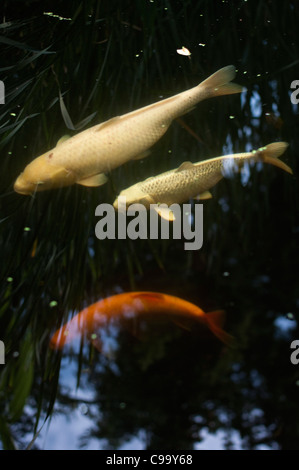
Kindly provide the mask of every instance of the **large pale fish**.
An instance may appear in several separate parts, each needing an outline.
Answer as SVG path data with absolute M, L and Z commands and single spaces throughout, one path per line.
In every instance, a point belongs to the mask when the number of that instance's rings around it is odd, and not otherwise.
M 162 217 L 169 220 L 173 220 L 173 215 L 172 211 L 158 206 L 163 203 L 169 206 L 174 203 L 181 203 L 186 201 L 191 198 L 202 199 L 207 199 L 212 197 L 211 192 L 207 191 L 220 181 L 225 176 L 239 170 L 243 166 L 245 162 L 259 162 L 268 163 L 278 167 L 292 174 L 291 168 L 277 158 L 283 154 L 288 145 L 286 142 L 276 142 L 251 152 L 227 155 L 205 160 L 194 164 L 190 162 L 185 162 L 181 164 L 179 168 L 165 172 L 157 176 L 151 177 L 128 188 L 122 191 L 114 203 L 115 209 L 119 210 L 119 196 L 126 197 L 126 205 L 128 206 L 134 203 L 142 203 L 148 210 L 151 204 L 156 205 L 154 208 Z
M 125 317 L 145 315 L 166 315 L 172 317 L 190 317 L 195 319 L 206 326 L 219 340 L 228 345 L 232 343 L 233 338 L 223 330 L 223 326 L 225 313 L 221 310 L 206 313 L 196 305 L 178 297 L 155 292 L 138 291 L 119 294 L 103 299 L 87 307 L 76 315 L 70 321 L 55 332 L 50 341 L 50 346 L 55 349 L 61 349 L 65 344 L 70 343 L 78 336 L 87 336 L 92 340 L 93 335 L 97 337 L 96 333 L 105 325 L 110 318 L 119 317 Z
M 28 195 L 35 192 L 70 185 L 76 183 L 87 186 L 98 186 L 106 182 L 105 173 L 119 166 L 132 159 L 139 159 L 147 155 L 147 150 L 162 137 L 174 119 L 188 112 L 200 101 L 216 96 L 240 93 L 243 89 L 240 85 L 230 82 L 235 76 L 235 66 L 228 66 L 219 70 L 197 86 L 179 94 L 124 115 L 113 118 L 103 123 L 90 128 L 68 139 L 60 139 L 56 147 L 38 157 L 28 164 L 25 169 L 15 181 L 14 190 L 21 194 Z

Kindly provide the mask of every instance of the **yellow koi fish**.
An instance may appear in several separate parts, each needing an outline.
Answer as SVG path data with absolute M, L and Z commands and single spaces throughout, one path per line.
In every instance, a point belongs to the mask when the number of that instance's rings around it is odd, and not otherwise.
M 178 169 L 171 170 L 154 177 L 151 177 L 124 190 L 118 195 L 126 198 L 126 206 L 136 203 L 142 203 L 148 210 L 151 204 L 156 204 L 154 208 L 159 214 L 159 215 L 167 220 L 175 220 L 172 211 L 166 208 L 160 208 L 156 205 L 163 203 L 169 206 L 174 203 L 181 203 L 191 198 L 202 199 L 208 199 L 212 197 L 211 193 L 208 190 L 216 184 L 228 173 L 239 170 L 246 161 L 269 163 L 282 169 L 291 174 L 293 169 L 277 158 L 286 150 L 288 144 L 284 142 L 275 142 L 252 152 L 227 155 L 205 160 L 194 164 L 190 162 L 183 162 Z M 118 198 L 114 201 L 114 209 L 120 209 Z
M 239 93 L 243 91 L 242 86 L 230 82 L 235 76 L 235 66 L 228 66 L 219 70 L 197 86 L 186 91 L 169 98 L 121 116 L 115 117 L 101 124 L 92 127 L 70 138 L 63 138 L 59 140 L 56 147 L 33 160 L 18 177 L 14 185 L 14 190 L 21 194 L 28 195 L 39 191 L 71 185 L 75 183 L 87 186 L 98 186 L 104 184 L 107 179 L 104 173 L 117 167 L 132 159 L 138 159 L 147 156 L 148 149 L 158 141 L 165 133 L 174 119 L 190 111 L 199 102 L 210 97 Z

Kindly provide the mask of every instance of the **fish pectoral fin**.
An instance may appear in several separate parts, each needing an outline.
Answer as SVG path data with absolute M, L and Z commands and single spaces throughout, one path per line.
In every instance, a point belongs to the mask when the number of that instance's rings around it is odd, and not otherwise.
M 193 163 L 189 161 L 186 161 L 182 163 L 175 171 L 176 172 L 178 172 L 188 170 L 194 169 L 194 165 Z
M 146 207 L 148 207 L 148 204 L 154 204 L 154 200 L 148 195 L 144 197 L 143 197 L 138 200 L 138 203 L 142 204 Z
M 193 199 L 198 200 L 202 200 L 211 199 L 213 197 L 211 193 L 209 192 L 211 191 L 203 191 L 205 192 L 201 193 L 193 198 Z
M 185 330 L 187 331 L 191 331 L 191 328 L 189 324 L 187 324 L 186 320 L 182 319 L 173 318 L 172 321 L 172 322 L 180 328 Z
M 140 160 L 145 158 L 149 156 L 151 152 L 150 150 L 145 150 L 145 151 L 140 154 L 139 154 L 132 158 L 132 160 Z
M 66 180 L 71 177 L 72 179 L 73 174 L 72 172 L 63 167 L 59 167 L 54 165 L 49 165 L 49 180 L 50 178 L 54 180 L 56 179 L 60 179 L 58 180 L 64 179 Z M 46 182 L 44 181 L 39 181 L 35 184 L 43 184 Z
M 107 176 L 103 173 L 99 173 L 101 174 L 94 175 L 90 177 L 86 178 L 76 181 L 76 183 L 84 186 L 91 187 L 95 187 L 100 186 L 106 183 L 108 180 Z
M 72 137 L 69 135 L 65 135 L 61 137 L 57 142 L 56 146 L 58 146 L 70 138 Z
M 160 216 L 162 218 L 165 220 L 169 221 L 173 221 L 175 220 L 175 216 L 172 210 L 168 209 L 170 208 L 161 207 L 157 206 L 159 207 L 154 207 L 154 209 Z

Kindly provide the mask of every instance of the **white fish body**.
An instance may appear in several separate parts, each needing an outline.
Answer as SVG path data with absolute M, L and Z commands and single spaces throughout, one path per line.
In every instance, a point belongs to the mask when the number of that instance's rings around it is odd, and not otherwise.
M 190 111 L 198 102 L 211 97 L 230 94 L 239 93 L 243 90 L 241 86 L 231 82 L 235 75 L 235 66 L 228 66 L 219 70 L 197 86 L 186 91 L 124 115 L 113 118 L 101 124 L 92 127 L 64 141 L 59 141 L 56 147 L 32 161 L 19 176 L 14 185 L 15 191 L 22 194 L 32 194 L 33 192 L 65 186 L 76 183 L 88 186 L 98 186 L 105 183 L 106 179 L 104 174 L 132 159 L 144 158 L 149 148 L 159 140 L 167 130 L 174 119 Z
M 251 161 L 268 163 L 276 166 L 292 174 L 291 168 L 277 158 L 284 152 L 288 145 L 286 142 L 275 142 L 252 152 L 235 154 L 217 157 L 196 163 L 186 162 L 182 163 L 178 169 L 171 170 L 154 177 L 151 177 L 128 188 L 122 191 L 119 196 L 126 197 L 126 205 L 128 206 L 134 203 L 141 203 L 148 209 L 151 204 L 165 204 L 169 206 L 174 203 L 181 203 L 186 201 L 191 198 L 202 199 L 207 199 L 212 197 L 209 189 L 219 182 L 228 172 L 238 171 L 246 161 Z M 163 217 L 167 219 L 171 219 L 171 211 L 162 209 L 156 208 L 157 212 Z M 118 197 L 114 203 L 115 209 L 118 209 Z

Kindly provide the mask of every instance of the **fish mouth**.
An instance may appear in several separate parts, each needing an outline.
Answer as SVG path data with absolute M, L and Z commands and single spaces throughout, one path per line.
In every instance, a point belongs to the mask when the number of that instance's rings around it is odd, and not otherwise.
M 37 186 L 32 183 L 28 183 L 26 182 L 21 174 L 17 179 L 14 184 L 14 191 L 18 193 L 18 194 L 27 195 L 32 195 L 36 187 Z

